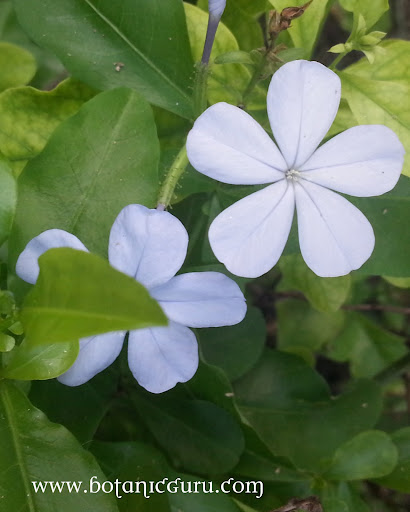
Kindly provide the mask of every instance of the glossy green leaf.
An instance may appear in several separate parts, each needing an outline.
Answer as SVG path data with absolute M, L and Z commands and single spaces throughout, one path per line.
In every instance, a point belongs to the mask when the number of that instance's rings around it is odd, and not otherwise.
M 372 224 L 376 239 L 374 252 L 370 258 L 357 272 L 362 274 L 373 275 L 388 275 L 392 277 L 410 277 L 410 260 L 408 256 L 410 249 L 410 232 L 407 225 L 407 218 L 409 213 L 410 193 L 410 178 L 402 176 L 394 189 L 390 192 L 381 196 L 365 198 L 356 198 L 348 197 L 350 201 L 361 210 Z
M 332 399 L 325 383 L 320 376 L 298 357 L 275 351 L 268 351 L 255 368 L 241 379 L 235 383 L 234 389 L 239 408 L 241 412 L 263 441 L 275 455 L 286 457 L 299 469 L 320 472 L 327 468 L 336 449 L 342 444 L 362 431 L 373 427 L 378 418 L 381 408 L 380 388 L 372 381 L 359 381 L 341 396 Z
M 0 429 L 2 433 L 0 440 L 0 472 L 1 508 L 5 511 L 50 512 L 56 511 L 63 512 L 88 512 L 96 509 L 102 512 L 118 512 L 112 496 L 102 493 L 94 494 L 83 492 L 91 477 L 95 475 L 102 483 L 106 479 L 92 455 L 84 450 L 71 434 L 62 426 L 51 423 L 41 411 L 32 406 L 25 395 L 11 383 L 2 380 L 0 384 Z M 53 492 L 49 489 L 45 492 L 34 492 L 33 482 L 83 481 L 83 487 L 79 493 L 71 492 L 65 487 L 62 492 Z
M 332 463 L 329 469 L 326 473 L 326 478 L 333 480 L 361 480 L 380 477 L 389 474 L 393 470 L 396 465 L 398 456 L 396 448 L 391 438 L 385 432 L 374 430 L 370 430 L 359 434 L 338 448 L 333 458 Z
M 295 47 L 303 48 L 305 52 L 304 58 L 310 58 L 314 48 L 321 28 L 324 22 L 326 17 L 329 0 L 314 0 L 301 17 L 292 21 L 291 28 L 287 31 Z M 280 12 L 285 8 L 293 6 L 301 6 L 307 3 L 305 0 L 300 0 L 289 3 L 289 0 L 269 0 L 275 9 Z
M 339 335 L 343 328 L 345 323 L 345 314 L 341 311 L 333 313 L 323 313 L 316 310 L 306 302 L 299 300 L 287 299 L 289 300 L 278 301 L 275 306 L 277 311 L 278 325 L 277 339 L 278 347 L 281 350 L 299 355 L 305 359 L 313 366 L 315 362 L 314 354 L 325 344 L 332 341 Z
M 362 15 L 365 20 L 367 29 L 370 29 L 380 18 L 389 8 L 389 0 L 339 0 L 340 5 L 345 9 L 350 12 L 352 12 L 356 15 Z
M 93 254 L 68 248 L 50 249 L 39 258 L 40 274 L 36 284 L 25 299 L 21 313 L 21 318 L 27 338 L 34 345 L 73 341 L 81 338 L 112 331 L 124 331 L 149 327 L 167 325 L 167 319 L 161 308 L 142 285 L 131 277 L 111 267 L 107 261 Z
M 372 377 L 400 358 L 404 356 L 407 352 L 403 338 L 384 329 L 362 315 L 352 312 L 348 315 L 344 330 L 329 344 L 329 354 L 331 358 L 340 361 L 349 361 L 352 375 L 356 377 Z
M 389 40 L 381 43 L 379 48 L 383 50 L 377 53 L 373 64 L 370 64 L 366 58 L 340 72 L 342 83 L 342 95 L 347 101 L 359 124 L 383 124 L 392 129 L 400 139 L 407 152 L 403 173 L 410 176 L 410 75 L 408 63 L 410 59 L 410 41 Z M 373 8 L 368 11 L 373 13 Z
M 56 54 L 73 76 L 98 89 L 110 89 L 121 86 L 137 89 L 148 101 L 185 117 L 192 116 L 191 90 L 193 67 L 181 0 L 137 0 L 124 0 L 119 3 L 108 0 L 41 0 L 29 4 L 24 0 L 13 0 L 21 24 L 34 41 Z
M 215 475 L 227 472 L 236 465 L 244 448 L 244 442 L 242 433 L 238 425 L 231 415 L 221 408 L 207 401 L 179 399 L 170 400 L 166 397 L 154 396 L 147 397 L 141 393 L 132 395 L 136 405 L 141 414 L 141 418 L 151 431 L 159 445 L 168 453 L 171 458 L 186 470 L 201 474 L 210 474 Z
M 159 147 L 154 120 L 150 107 L 140 95 L 130 89 L 118 89 L 100 94 L 82 107 L 79 112 L 61 124 L 53 134 L 43 152 L 26 166 L 19 180 L 19 199 L 13 231 L 10 240 L 10 269 L 14 272 L 14 266 L 18 256 L 31 239 L 47 229 L 58 228 L 71 232 L 81 240 L 89 250 L 105 256 L 107 252 L 109 232 L 116 217 L 122 208 L 131 203 L 137 203 L 152 207 L 155 203 L 158 187 L 158 173 Z
M 201 329 L 198 334 L 202 351 L 207 362 L 223 369 L 229 378 L 233 380 L 241 376 L 253 367 L 261 355 L 265 344 L 266 334 L 266 327 L 264 318 L 259 310 L 252 307 L 248 309 L 245 319 L 239 325 L 228 327 L 224 327 L 217 329 Z
M 26 50 L 13 44 L 5 42 L 0 42 L 0 92 L 10 88 L 28 84 L 34 76 L 36 71 L 36 62 L 33 56 Z
M 410 427 L 406 427 L 393 433 L 391 437 L 398 451 L 399 456 L 397 465 L 391 473 L 384 477 L 377 480 L 377 484 L 405 493 L 410 493 Z
M 0 152 L 11 161 L 18 161 L 31 159 L 41 151 L 54 130 L 60 123 L 78 111 L 82 104 L 92 98 L 95 93 L 92 89 L 82 83 L 70 78 L 64 81 L 51 91 L 42 91 L 29 87 L 22 87 L 6 91 L 0 94 Z
M 60 375 L 70 368 L 78 356 L 79 348 L 79 343 L 76 341 L 46 345 L 36 345 L 26 339 L 18 346 L 8 353 L 3 356 L 3 360 L 4 368 L 1 369 L 0 375 L 6 378 L 26 381 L 35 380 L 45 380 L 54 378 Z
M 302 292 L 313 306 L 319 311 L 327 313 L 337 311 L 343 304 L 346 300 L 349 294 L 351 286 L 351 277 L 350 275 L 333 278 L 322 278 L 316 275 L 305 263 L 302 257 L 298 255 L 292 255 L 281 258 L 280 267 L 283 274 L 284 282 L 281 283 L 281 289 L 294 289 Z
M 0 247 L 9 236 L 15 211 L 17 200 L 17 187 L 16 182 L 9 168 L 4 161 L 0 160 Z

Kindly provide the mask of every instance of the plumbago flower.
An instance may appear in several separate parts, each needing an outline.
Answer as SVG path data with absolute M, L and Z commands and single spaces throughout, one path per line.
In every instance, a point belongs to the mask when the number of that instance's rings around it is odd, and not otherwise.
M 188 242 L 188 234 L 180 221 L 168 212 L 149 209 L 141 205 L 129 205 L 120 212 L 111 229 L 109 241 L 109 261 L 113 267 L 134 278 L 148 288 L 152 297 L 158 301 L 169 320 L 169 326 L 142 329 L 129 332 L 128 345 L 128 360 L 131 371 L 141 386 L 154 393 L 160 393 L 172 388 L 179 382 L 186 382 L 194 375 L 198 366 L 198 349 L 195 334 L 187 327 L 217 327 L 237 324 L 244 318 L 246 311 L 245 299 L 237 284 L 222 273 L 212 272 L 195 272 L 174 276 L 185 260 Z M 57 379 L 68 386 L 81 385 L 109 366 L 118 356 L 122 348 L 126 332 L 120 331 L 81 339 L 79 355 L 72 367 Z M 51 229 L 40 234 L 29 242 L 17 261 L 16 272 L 25 281 L 34 284 L 39 275 L 38 257 L 50 248 L 67 247 L 88 251 L 77 237 L 63 230 Z
M 268 91 L 267 108 L 272 131 L 278 146 L 252 117 L 240 109 L 225 103 L 219 103 L 207 109 L 197 120 L 188 137 L 187 148 L 190 163 L 201 173 L 227 184 L 254 185 L 274 183 L 240 200 L 221 213 L 210 226 L 209 241 L 216 256 L 234 274 L 246 277 L 257 277 L 269 271 L 277 262 L 285 246 L 291 227 L 296 204 L 300 250 L 305 261 L 318 276 L 331 277 L 344 275 L 360 267 L 371 256 L 375 241 L 372 227 L 364 215 L 346 199 L 330 190 L 354 196 L 364 197 L 380 195 L 392 189 L 399 179 L 404 159 L 404 148 L 395 134 L 385 126 L 375 125 L 353 127 L 336 136 L 317 149 L 332 124 L 338 110 L 342 86 L 337 75 L 319 63 L 300 60 L 287 63 L 274 74 Z
M 209 0 L 209 11 L 210 15 L 220 18 L 222 15 L 225 9 L 226 5 L 226 0 Z

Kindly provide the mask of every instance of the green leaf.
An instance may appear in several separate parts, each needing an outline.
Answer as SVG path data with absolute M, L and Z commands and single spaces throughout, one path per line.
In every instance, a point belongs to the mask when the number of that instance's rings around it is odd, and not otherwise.
M 201 474 L 210 474 L 215 475 L 227 472 L 236 465 L 244 448 L 243 436 L 239 426 L 230 414 L 212 403 L 200 400 L 175 399 L 171 400 L 166 397 L 146 396 L 141 393 L 132 395 L 139 411 L 143 411 L 141 418 L 151 431 L 159 445 L 180 466 L 186 470 Z
M 29 4 L 24 0 L 14 0 L 14 5 L 22 26 L 34 41 L 56 54 L 73 76 L 98 89 L 110 89 L 122 86 L 136 89 L 150 102 L 185 117 L 192 116 L 191 92 L 193 65 L 189 46 L 182 2 L 178 0 L 125 0 L 115 3 L 110 0 L 42 0 Z
M 287 459 L 273 456 L 270 452 L 266 445 L 260 440 L 255 431 L 246 425 L 242 426 L 245 436 L 245 449 L 238 464 L 235 468 L 235 474 L 256 480 L 261 480 L 271 482 L 291 482 L 304 481 L 309 479 L 309 475 L 303 473 L 295 470 Z
M 377 480 L 379 485 L 405 493 L 410 493 L 410 427 L 401 429 L 392 434 L 392 439 L 397 448 L 399 456 L 397 465 L 389 475 Z
M 219 491 L 217 482 L 205 482 L 196 476 L 179 473 L 173 470 L 162 455 L 153 447 L 149 445 L 135 442 L 109 443 L 93 442 L 91 449 L 98 459 L 110 480 L 132 483 L 135 490 L 135 482 L 147 482 L 145 499 L 143 485 L 140 486 L 140 493 L 125 493 L 120 485 L 119 490 L 121 497 L 118 501 L 120 512 L 217 512 L 239 512 L 238 508 L 230 498 Z M 158 490 L 170 488 L 169 492 L 162 493 L 158 492 L 149 493 L 149 481 L 159 482 Z M 209 494 L 210 485 L 214 491 Z M 202 481 L 207 492 L 203 491 Z M 191 487 L 193 492 L 186 492 Z
M 231 385 L 225 373 L 219 368 L 200 361 L 198 369 L 193 378 L 185 384 L 187 391 L 187 398 L 195 397 L 195 399 L 211 402 L 229 413 L 240 422 L 241 420 L 239 413 L 236 406 L 233 390 Z
M 234 390 L 240 411 L 262 440 L 275 455 L 289 458 L 296 467 L 303 470 L 322 472 L 327 468 L 336 449 L 342 444 L 362 431 L 373 427 L 380 414 L 381 406 L 380 388 L 372 381 L 359 381 L 342 395 L 336 398 L 331 398 L 327 386 L 320 376 L 298 357 L 276 351 L 268 351 L 265 356 L 253 370 L 235 383 Z
M 405 278 L 393 277 L 383 276 L 384 279 L 391 284 L 396 287 L 405 289 L 410 288 L 410 278 Z
M 96 441 L 91 444 L 91 451 L 97 459 L 109 480 L 114 482 L 117 478 L 120 482 L 141 482 L 140 493 L 135 493 L 126 492 L 130 485 L 119 486 L 118 498 L 118 505 L 120 512 L 171 512 L 169 501 L 170 493 L 149 493 L 149 482 L 161 482 L 171 471 L 163 455 L 152 446 L 137 442 L 127 442 L 113 443 Z M 146 483 L 144 496 L 144 481 Z
M 347 11 L 352 12 L 356 15 L 362 15 L 366 23 L 367 30 L 371 28 L 389 8 L 389 4 L 388 0 L 339 0 L 340 5 Z
M 6 91 L 0 94 L 0 152 L 11 161 L 18 161 L 30 159 L 37 155 L 44 147 L 51 134 L 60 123 L 78 111 L 82 104 L 94 96 L 95 92 L 87 86 L 71 78 L 64 81 L 51 91 L 42 91 L 29 87 L 22 87 Z
M 372 377 L 405 355 L 407 352 L 404 339 L 397 335 L 387 331 L 380 327 L 364 316 L 353 312 L 350 312 L 348 317 L 345 328 L 341 334 L 332 341 L 329 347 L 329 354 L 331 358 L 340 361 L 350 361 L 350 369 L 354 377 Z
M 307 303 L 303 301 L 288 299 L 290 300 L 279 301 L 275 304 L 278 320 L 278 330 L 277 337 L 278 349 L 299 355 L 305 359 L 313 366 L 315 363 L 314 353 L 320 349 L 323 345 L 335 339 L 342 330 L 345 323 L 345 314 L 341 311 L 334 313 L 323 313 L 314 309 Z
M 403 173 L 410 176 L 410 74 L 407 64 L 410 59 L 410 41 L 389 40 L 381 43 L 378 47 L 383 50 L 376 53 L 375 60 L 372 65 L 365 58 L 344 70 L 340 75 L 342 82 L 342 95 L 348 102 L 359 124 L 382 124 L 387 126 L 395 132 L 406 149 L 405 163 Z M 369 12 L 374 12 L 372 7 Z
M 122 208 L 131 203 L 137 203 L 152 207 L 155 203 L 158 186 L 159 145 L 151 109 L 141 96 L 129 89 L 118 89 L 100 94 L 82 107 L 79 112 L 61 124 L 53 134 L 43 152 L 26 166 L 19 179 L 19 199 L 14 226 L 10 240 L 10 270 L 14 272 L 14 265 L 18 256 L 31 239 L 47 229 L 58 228 L 71 232 L 81 240 L 89 250 L 105 256 L 107 252 L 109 233 L 113 222 Z
M 265 344 L 266 334 L 266 328 L 265 321 L 259 309 L 249 307 L 245 318 L 239 325 L 228 327 L 224 327 L 217 329 L 201 329 L 198 334 L 202 351 L 205 359 L 209 364 L 221 367 L 232 381 L 240 377 L 254 366 L 261 355 Z
M 295 289 L 301 291 L 315 308 L 319 311 L 328 313 L 337 311 L 345 302 L 349 294 L 351 286 L 351 275 L 333 278 L 322 278 L 316 275 L 305 263 L 302 257 L 298 255 L 291 255 L 281 259 L 280 264 L 280 268 L 283 274 L 284 281 L 281 285 L 281 289 Z
M 305 12 L 300 18 L 293 20 L 291 27 L 288 29 L 288 33 L 295 47 L 304 49 L 305 53 L 304 58 L 310 58 L 314 49 L 322 24 L 324 23 L 328 8 L 329 0 L 314 0 L 311 5 L 307 8 Z M 290 2 L 287 0 L 269 0 L 275 9 L 280 12 L 284 9 L 291 6 L 301 6 L 305 4 L 306 0 L 301 0 Z
M 232 51 L 222 54 L 215 58 L 215 64 L 221 65 L 226 64 L 246 64 L 252 66 L 255 64 L 249 52 L 245 52 L 240 50 L 235 50 L 237 51 Z
M 15 339 L 11 336 L 10 336 L 3 332 L 0 332 L 0 352 L 9 352 L 14 348 L 15 344 Z
M 0 42 L 0 91 L 3 91 L 9 88 L 25 85 L 31 81 L 35 74 L 37 66 L 34 57 L 26 50 L 13 44 L 5 42 Z
M 8 237 L 10 233 L 17 201 L 17 185 L 11 171 L 4 161 L 0 160 L 0 247 Z
M 54 378 L 60 375 L 70 368 L 78 356 L 79 349 L 79 345 L 78 341 L 46 345 L 35 345 L 26 339 L 18 346 L 8 353 L 3 356 L 3 360 L 4 368 L 1 369 L 0 375 L 4 378 L 29 381 L 32 380 L 45 380 Z
M 27 338 L 33 344 L 47 344 L 71 341 L 98 334 L 114 331 L 124 331 L 149 327 L 167 325 L 167 319 L 160 307 L 141 284 L 131 277 L 115 269 L 105 260 L 93 254 L 68 248 L 50 249 L 39 258 L 40 274 L 36 284 L 25 299 L 21 313 L 21 318 Z
M 407 225 L 407 219 L 409 211 L 410 193 L 410 179 L 403 175 L 394 189 L 390 192 L 381 196 L 365 198 L 357 198 L 349 197 L 349 200 L 363 212 L 372 225 L 375 233 L 376 242 L 374 252 L 368 261 L 356 272 L 368 275 L 388 275 L 392 277 L 410 277 L 410 260 L 408 256 L 410 249 L 410 232 Z
M 390 437 L 384 432 L 375 430 L 371 430 L 359 434 L 339 447 L 334 455 L 332 463 L 329 469 L 326 473 L 326 478 L 333 480 L 361 480 L 380 477 L 390 473 L 396 465 L 398 456 L 396 447 Z
M 97 429 L 102 419 L 106 415 L 118 388 L 118 375 L 111 365 L 107 370 L 95 376 L 92 380 L 78 387 L 70 387 L 62 384 L 55 379 L 46 381 L 35 381 L 31 383 L 29 397 L 34 406 L 42 410 L 52 422 L 61 424 L 69 430 L 84 445 L 92 440 Z
M 32 82 L 33 86 L 41 88 L 49 86 L 51 83 L 55 83 L 56 77 L 62 76 L 65 71 L 62 65 L 54 55 L 42 49 L 33 42 L 24 31 L 18 22 L 16 14 L 11 0 L 0 0 L 0 40 L 15 44 L 26 49 L 30 54 L 34 56 L 38 67 L 38 70 Z
M 32 406 L 25 395 L 11 383 L 2 380 L 0 384 L 0 429 L 2 433 L 0 440 L 0 450 L 2 455 L 0 461 L 1 510 L 13 511 L 48 512 L 71 512 L 75 510 L 79 512 L 88 512 L 96 509 L 102 512 L 118 512 L 113 497 L 104 493 L 92 494 L 83 491 L 91 477 L 96 476 L 102 483 L 106 479 L 92 455 L 84 450 L 71 434 L 62 426 L 51 423 L 41 411 Z M 66 486 L 62 492 L 34 492 L 32 481 L 37 482 L 54 481 L 83 481 L 83 489 L 78 493 L 68 491 Z

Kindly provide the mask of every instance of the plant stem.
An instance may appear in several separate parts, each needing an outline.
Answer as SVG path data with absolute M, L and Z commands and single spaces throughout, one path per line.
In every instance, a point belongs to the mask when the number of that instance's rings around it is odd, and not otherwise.
M 201 61 L 201 64 L 205 65 L 209 64 L 210 57 L 218 26 L 221 18 L 210 14 L 208 21 L 207 32 L 204 47 L 203 53 Z
M 163 184 L 162 184 L 158 200 L 157 210 L 164 211 L 170 204 L 172 200 L 176 186 L 180 178 L 184 172 L 189 162 L 187 155 L 186 145 L 185 144 L 179 152 L 171 166 Z
M 342 53 L 337 56 L 334 61 L 330 64 L 329 69 L 333 70 L 333 71 L 335 70 L 338 63 L 345 57 L 347 53 L 345 52 L 346 53 Z
M 197 65 L 195 80 L 194 85 L 193 99 L 194 113 L 195 118 L 199 117 L 206 109 L 208 105 L 207 98 L 207 86 L 209 71 L 209 64 L 201 62 L 200 61 Z
M 267 54 L 261 56 L 261 61 L 255 69 L 253 74 L 242 96 L 242 104 L 245 106 L 248 99 L 257 85 L 260 80 L 266 64 Z
M 383 385 L 387 384 L 391 381 L 401 376 L 406 370 L 410 369 L 410 352 L 384 370 L 375 376 L 374 379 L 379 383 Z

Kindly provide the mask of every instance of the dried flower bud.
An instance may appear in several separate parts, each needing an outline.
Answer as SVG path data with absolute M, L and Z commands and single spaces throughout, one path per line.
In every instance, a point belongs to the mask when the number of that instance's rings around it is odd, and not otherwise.
M 281 13 L 281 18 L 290 22 L 291 21 L 303 15 L 306 9 L 309 7 L 313 0 L 310 0 L 310 1 L 303 5 L 304 6 L 294 7 L 289 7 L 284 9 Z

